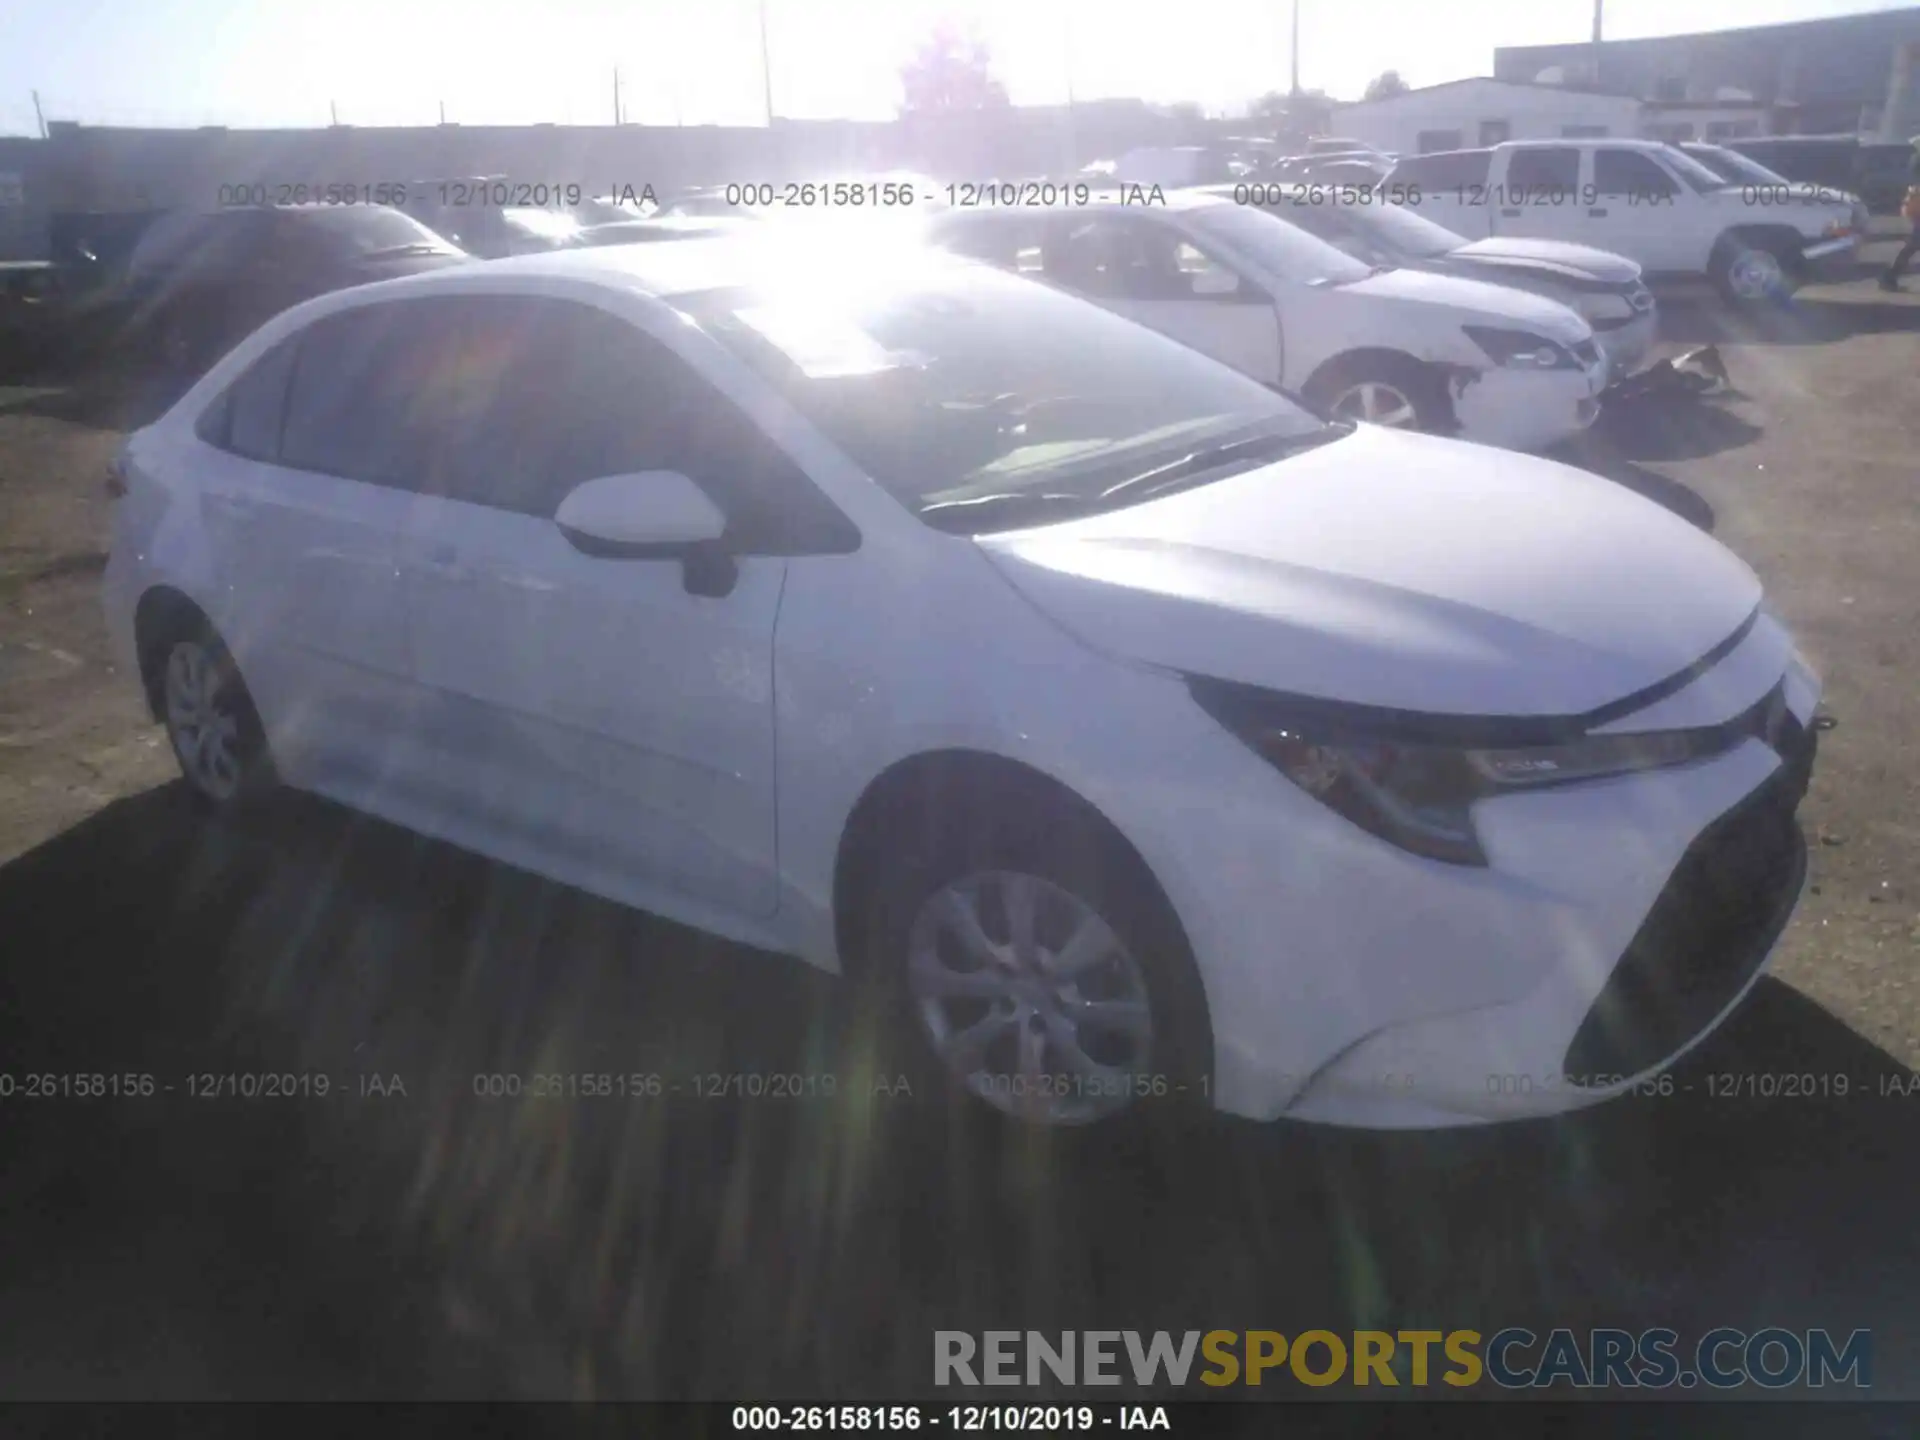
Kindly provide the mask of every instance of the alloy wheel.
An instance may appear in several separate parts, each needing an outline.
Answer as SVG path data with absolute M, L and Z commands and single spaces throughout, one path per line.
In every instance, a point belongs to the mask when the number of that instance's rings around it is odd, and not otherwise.
M 909 931 L 908 986 L 924 1034 L 950 1073 L 975 1095 L 1007 1114 L 1046 1124 L 1085 1124 L 1114 1114 L 1131 1104 L 1153 1055 L 1153 1012 L 1144 971 L 1123 941 L 1089 903 L 1050 880 L 1017 871 L 976 873 L 942 887 L 923 903 Z
M 183 641 L 176 644 L 168 655 L 165 679 L 165 717 L 168 734 L 188 781 L 214 801 L 228 801 L 238 792 L 243 776 L 243 762 L 239 753 L 239 718 L 221 664 L 202 641 Z
M 1393 428 L 1417 428 L 1419 421 L 1417 410 L 1410 397 L 1398 387 L 1384 381 L 1368 380 L 1351 386 L 1336 397 L 1331 407 L 1334 414 L 1341 418 L 1366 422 Z

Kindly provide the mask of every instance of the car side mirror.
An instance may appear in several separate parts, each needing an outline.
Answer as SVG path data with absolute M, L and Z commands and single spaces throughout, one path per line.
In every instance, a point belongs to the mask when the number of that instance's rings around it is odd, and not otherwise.
M 717 598 L 730 593 L 737 580 L 737 565 L 723 543 L 727 517 L 687 475 L 672 471 L 649 471 L 597 477 L 576 487 L 562 499 L 553 519 L 564 537 L 581 553 L 603 559 L 680 561 L 687 593 Z

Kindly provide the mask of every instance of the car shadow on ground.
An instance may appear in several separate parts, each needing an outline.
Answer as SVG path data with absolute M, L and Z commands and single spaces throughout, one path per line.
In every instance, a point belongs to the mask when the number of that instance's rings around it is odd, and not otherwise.
M 1712 533 L 1718 520 L 1712 504 L 1686 484 L 1640 465 L 1627 457 L 1613 440 L 1614 425 L 1609 423 L 1603 411 L 1602 421 L 1592 430 L 1546 452 L 1549 457 L 1577 467 L 1614 482 L 1672 511 L 1698 528 Z
M 1775 305 L 1736 309 L 1709 299 L 1681 298 L 1662 299 L 1660 322 L 1661 340 L 1679 345 L 1716 344 L 1812 345 L 1829 344 L 1862 334 L 1920 332 L 1920 304 L 1885 295 L 1867 279 L 1848 287 L 1822 286 Z
M 1874 1393 L 1920 1393 L 1908 1304 L 1919 1283 L 1917 1116 L 1903 1067 L 1797 993 L 1770 980 L 1678 1076 L 1671 1096 L 1613 1103 L 1568 1119 L 1439 1134 L 1371 1135 L 1148 1112 L 1130 1128 L 1024 1138 L 949 1120 L 935 1096 L 902 1094 L 847 1029 L 838 982 L 783 959 L 712 941 L 305 799 L 288 798 L 242 826 L 207 827 L 173 785 L 123 800 L 0 869 L 0 1050 L 12 1090 L 0 1147 L 0 1392 L 11 1396 L 896 1398 L 929 1394 L 935 1329 L 1478 1328 L 1622 1325 L 1874 1328 Z M 30 1076 L 96 1075 L 143 1095 L 23 1098 Z M 1787 1073 L 1814 1096 L 1760 1096 Z M 231 1076 L 280 1075 L 280 1097 Z

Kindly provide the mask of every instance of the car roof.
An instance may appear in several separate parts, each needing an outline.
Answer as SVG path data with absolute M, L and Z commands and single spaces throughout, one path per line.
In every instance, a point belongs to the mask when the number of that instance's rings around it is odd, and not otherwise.
M 1149 182 L 1117 182 L 1110 187 L 1104 185 L 1094 190 L 1086 201 L 1066 206 L 1041 207 L 990 206 L 944 208 L 939 213 L 941 219 L 984 220 L 993 216 L 1005 221 L 1023 218 L 1064 217 L 1091 210 L 1146 214 L 1154 212 L 1181 212 L 1207 208 L 1224 203 L 1231 203 L 1231 186 L 1170 187 Z M 1151 191 L 1158 188 L 1161 199 L 1148 202 L 1124 198 L 1136 191 Z
M 759 234 L 760 227 L 747 227 L 753 232 L 710 237 L 693 236 L 667 244 L 639 244 L 567 248 L 447 267 L 335 293 L 345 308 L 355 300 L 437 293 L 538 292 L 550 283 L 594 285 L 608 290 L 664 300 L 711 291 L 750 287 L 772 276 L 789 274 L 794 264 L 793 247 L 778 236 Z M 934 250 L 912 247 L 927 267 L 940 268 L 968 263 Z M 870 262 L 870 252 L 849 250 L 839 263 L 865 268 Z

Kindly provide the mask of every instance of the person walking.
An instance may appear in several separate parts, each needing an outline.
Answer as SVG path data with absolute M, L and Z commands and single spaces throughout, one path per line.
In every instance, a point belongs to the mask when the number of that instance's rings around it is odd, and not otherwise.
M 1909 164 L 1909 188 L 1900 211 L 1910 224 L 1910 233 L 1902 247 L 1879 280 L 1880 289 L 1897 292 L 1906 267 L 1920 252 L 1920 135 L 1912 139 L 1913 150 Z

